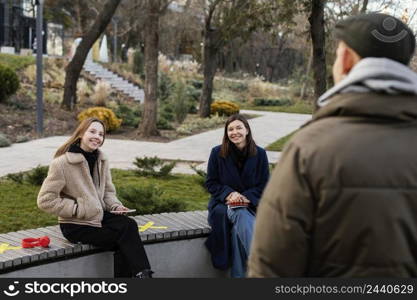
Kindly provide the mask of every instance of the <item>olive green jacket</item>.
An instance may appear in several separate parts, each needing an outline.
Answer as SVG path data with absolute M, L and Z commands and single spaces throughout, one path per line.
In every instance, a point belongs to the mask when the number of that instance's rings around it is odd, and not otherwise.
M 57 215 L 60 223 L 70 223 L 100 227 L 103 216 L 103 211 L 110 211 L 122 205 L 116 196 L 116 192 L 112 180 L 108 160 L 104 154 L 99 151 L 99 155 L 93 172 L 94 178 L 91 177 L 89 167 L 87 161 L 81 153 L 76 153 L 68 152 L 54 159 L 50 165 L 48 175 L 43 184 L 39 193 L 37 201 L 38 207 L 44 211 L 51 214 Z
M 417 276 L 417 96 L 384 95 L 372 93 L 360 94 L 338 94 L 330 103 L 316 112 L 310 122 L 296 133 L 286 146 L 260 201 L 251 252 L 248 264 L 248 274 L 252 277 L 303 277 L 307 276 L 324 277 L 389 277 L 398 276 L 402 277 Z

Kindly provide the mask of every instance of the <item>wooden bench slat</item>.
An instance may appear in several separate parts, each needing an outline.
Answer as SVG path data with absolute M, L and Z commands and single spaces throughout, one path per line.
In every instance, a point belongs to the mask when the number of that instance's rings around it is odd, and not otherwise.
M 20 246 L 22 239 L 28 237 L 38 238 L 46 235 L 51 239 L 50 248 L 45 248 L 39 247 L 23 249 L 10 250 L 0 254 L 0 273 L 7 273 L 7 269 L 25 265 L 29 266 L 35 262 L 42 261 L 46 262 L 58 257 L 69 257 L 86 253 L 90 254 L 93 249 L 101 250 L 91 245 L 83 244 L 74 244 L 65 239 L 58 225 L 44 227 L 0 234 L 0 243 L 5 243 L 11 246 Z M 153 227 L 147 228 L 147 230 L 139 233 L 144 243 L 167 241 L 174 239 L 196 238 L 209 233 L 211 229 L 207 222 L 207 211 L 194 211 L 192 212 L 167 213 L 142 215 L 132 217 L 139 226 L 144 226 L 149 222 L 153 222 Z M 164 226 L 168 228 L 156 228 Z

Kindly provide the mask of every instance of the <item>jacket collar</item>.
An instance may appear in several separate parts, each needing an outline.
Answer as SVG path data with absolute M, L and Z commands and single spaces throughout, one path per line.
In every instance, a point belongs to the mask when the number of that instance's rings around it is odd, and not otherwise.
M 303 127 L 320 119 L 331 117 L 356 117 L 369 118 L 395 122 L 413 122 L 417 121 L 417 97 L 414 95 L 391 95 L 372 93 L 347 93 L 334 96 L 331 102 L 314 113 L 312 120 L 305 124 Z
M 77 164 L 83 162 L 85 159 L 82 153 L 66 152 L 65 155 L 69 163 L 73 164 Z M 98 160 L 102 160 L 103 161 L 107 160 L 107 157 L 102 151 L 98 150 Z
M 384 58 L 370 58 L 361 59 L 352 69 L 346 77 L 320 97 L 317 103 L 321 107 L 326 105 L 333 100 L 334 95 L 352 92 L 363 93 L 376 92 L 380 94 L 384 94 L 399 95 L 404 94 L 413 95 L 417 95 L 417 74 L 408 67 L 398 62 Z

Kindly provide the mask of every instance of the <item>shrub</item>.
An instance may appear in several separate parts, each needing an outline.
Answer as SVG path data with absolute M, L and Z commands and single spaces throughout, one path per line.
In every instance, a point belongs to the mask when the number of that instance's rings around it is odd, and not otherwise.
M 211 114 L 216 114 L 228 116 L 238 113 L 239 113 L 239 106 L 233 102 L 221 100 L 217 100 L 211 104 Z
M 245 82 L 240 82 L 228 81 L 226 84 L 230 90 L 237 92 L 244 92 L 248 90 L 248 84 Z
M 113 111 L 107 108 L 101 107 L 93 107 L 85 110 L 80 113 L 79 113 L 77 117 L 79 121 L 82 121 L 87 118 L 94 117 L 99 119 L 103 121 L 105 124 L 107 131 L 113 131 L 117 129 L 121 126 L 122 120 L 117 118 Z
M 201 91 L 201 90 L 196 88 L 192 85 L 187 85 L 186 88 L 186 93 L 190 100 L 192 100 L 196 102 L 198 102 L 200 98 L 202 92 Z
M 116 116 L 122 119 L 122 124 L 126 126 L 133 127 L 137 127 L 140 121 L 141 113 L 139 106 L 138 105 L 136 109 L 133 109 L 127 105 L 122 103 L 120 103 L 117 107 L 116 112 Z
M 175 166 L 177 162 L 172 162 L 166 163 L 162 160 L 155 156 L 156 157 L 146 157 L 142 158 L 136 157 L 133 164 L 139 169 L 135 170 L 137 175 L 142 176 L 165 177 L 167 177 Z
M 111 88 L 110 84 L 104 81 L 100 80 L 99 80 L 94 87 L 94 92 L 92 96 L 92 99 L 96 106 L 106 106 L 107 99 L 109 98 L 111 92 Z
M 16 93 L 19 88 L 20 85 L 18 77 L 16 73 L 11 69 L 7 67 L 0 65 L 0 102 L 7 100 L 7 98 Z
M 157 129 L 168 130 L 172 130 L 173 128 L 173 127 L 169 122 L 169 121 L 165 119 L 166 118 L 160 116 L 157 121 Z
M 189 80 L 189 83 L 196 89 L 202 89 L 203 87 L 203 81 L 201 80 L 191 79 L 193 80 Z
M 86 80 L 80 80 L 77 85 L 77 97 L 79 101 L 81 104 L 88 103 L 91 92 L 91 91 Z
M 253 102 L 254 105 L 257 106 L 288 106 L 292 104 L 291 100 L 289 99 L 284 98 L 282 99 L 271 99 L 259 98 L 255 98 Z
M 16 138 L 16 143 L 21 143 L 29 141 L 31 139 L 27 136 L 23 135 L 18 135 Z
M 171 104 L 169 102 L 168 104 L 164 104 L 159 111 L 159 117 L 164 119 L 168 121 L 174 121 L 175 115 L 174 117 L 174 112 Z
M 11 145 L 11 143 L 9 139 L 4 135 L 0 133 L 0 147 L 7 147 Z
M 158 74 L 158 99 L 162 102 L 168 99 L 171 93 L 172 87 L 173 89 L 173 84 L 169 76 L 162 72 L 161 72 L 159 73 Z
M 176 121 L 181 124 L 185 119 L 187 115 L 189 108 L 188 101 L 186 93 L 185 85 L 183 82 L 179 81 L 175 84 L 174 89 L 174 91 L 170 98 L 172 102 Z
M 200 68 L 200 64 L 193 60 L 174 61 L 170 59 L 166 56 L 161 53 L 159 53 L 158 60 L 158 69 L 165 73 L 169 73 L 179 75 L 177 74 L 181 74 L 187 76 L 195 76 L 198 72 Z
M 185 203 L 174 199 L 165 199 L 162 197 L 163 191 L 154 185 L 144 186 L 146 187 L 134 186 L 129 186 L 118 189 L 117 193 L 119 198 L 123 202 L 125 206 L 136 209 L 137 212 L 141 214 L 153 214 L 167 212 L 175 212 L 184 211 L 186 207 Z
M 42 185 L 43 182 L 47 176 L 49 168 L 48 166 L 41 166 L 39 165 L 30 171 L 26 174 L 26 178 L 27 182 L 33 185 Z
M 194 171 L 195 171 L 198 176 L 198 180 L 199 184 L 205 188 L 206 188 L 205 181 L 206 181 L 207 173 L 206 171 L 199 169 L 198 169 L 196 164 L 190 164 L 190 168 Z
M 141 51 L 140 50 L 136 50 L 133 55 L 133 67 L 132 69 L 133 73 L 141 75 L 145 74 L 144 73 L 144 57 Z
M 23 184 L 24 177 L 24 173 L 22 172 L 18 172 L 20 173 L 16 173 L 8 174 L 6 177 L 6 178 L 14 182 L 19 184 Z
M 214 115 L 209 118 L 194 118 L 186 119 L 184 123 L 179 127 L 176 129 L 177 133 L 185 135 L 192 134 L 192 133 L 207 129 L 212 129 L 224 125 L 225 121 L 225 117 L 222 117 L 218 115 Z

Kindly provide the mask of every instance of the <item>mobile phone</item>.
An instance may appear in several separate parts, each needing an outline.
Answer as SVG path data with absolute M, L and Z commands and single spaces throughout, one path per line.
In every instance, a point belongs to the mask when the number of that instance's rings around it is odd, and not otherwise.
M 109 212 L 112 213 L 124 213 L 122 214 L 127 213 L 131 213 L 136 212 L 136 209 L 128 209 L 130 210 L 121 211 L 113 210 Z

